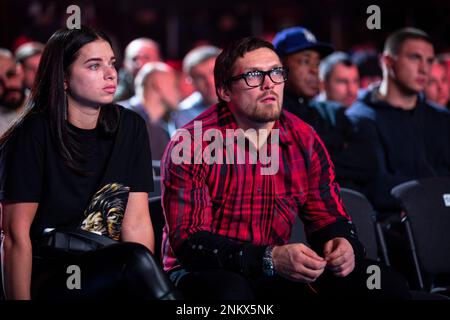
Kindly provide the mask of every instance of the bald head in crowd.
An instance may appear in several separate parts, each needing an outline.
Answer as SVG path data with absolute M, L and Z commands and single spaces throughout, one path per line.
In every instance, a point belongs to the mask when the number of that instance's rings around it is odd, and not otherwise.
M 218 102 L 218 101 L 215 89 L 214 76 L 214 67 L 216 58 L 221 53 L 220 49 L 214 46 L 201 46 L 195 48 L 188 52 L 188 53 L 183 60 L 183 70 L 188 76 L 196 90 L 201 94 L 205 104 L 210 105 Z
M 10 51 L 6 49 L 0 48 L 0 106 L 12 110 L 17 109 L 22 106 L 25 99 L 25 92 L 23 84 L 23 74 L 20 72 L 16 62 L 13 55 Z
M 15 56 L 17 63 L 19 63 L 23 71 L 24 77 L 24 84 L 27 89 L 31 89 L 33 87 L 34 81 L 39 65 L 40 60 L 45 46 L 41 43 L 37 42 L 28 42 L 18 47 L 15 52 Z
M 161 60 L 160 49 L 159 44 L 153 40 L 146 38 L 139 38 L 130 42 L 127 46 L 125 50 L 124 68 L 134 76 L 135 76 L 142 67 L 147 63 Z
M 151 121 L 156 121 L 167 112 L 174 111 L 176 110 L 179 102 L 179 95 L 176 75 L 174 69 L 168 65 L 162 62 L 151 62 L 144 65 L 137 74 L 135 81 L 136 94 L 147 108 L 147 110 L 150 114 Z

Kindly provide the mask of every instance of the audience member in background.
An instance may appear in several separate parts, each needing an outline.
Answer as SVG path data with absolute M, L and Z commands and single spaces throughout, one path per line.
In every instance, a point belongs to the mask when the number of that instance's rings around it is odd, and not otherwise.
M 42 53 L 44 49 L 44 44 L 37 42 L 28 42 L 18 47 L 15 52 L 15 58 L 17 62 L 21 65 L 23 71 L 24 77 L 24 85 L 27 90 L 31 90 L 38 68 Z
M 212 46 L 201 46 L 190 50 L 183 60 L 183 72 L 188 75 L 196 91 L 181 102 L 179 107 L 180 111 L 175 114 L 174 118 L 177 128 L 180 128 L 193 119 L 208 108 L 208 107 L 217 102 L 217 96 L 215 91 L 214 78 L 214 66 L 216 58 L 220 52 L 219 48 Z
M 308 29 L 301 27 L 291 27 L 283 30 L 276 34 L 273 40 L 273 44 L 285 67 L 289 68 L 289 77 L 285 88 L 283 108 L 288 111 L 294 114 L 311 125 L 320 132 L 320 126 L 323 122 L 320 116 L 315 109 L 310 107 L 310 100 L 319 94 L 320 89 L 319 68 L 320 60 L 324 57 L 333 52 L 333 48 L 329 45 L 317 41 L 314 35 Z
M 125 49 L 124 66 L 119 72 L 119 82 L 115 97 L 115 101 L 125 100 L 130 98 L 135 94 L 134 87 L 134 79 L 140 69 L 148 62 L 161 61 L 160 48 L 158 43 L 151 39 L 147 38 L 139 38 L 130 42 Z
M 408 180 L 432 176 L 450 175 L 450 114 L 444 110 L 428 104 L 421 93 L 426 87 L 434 59 L 433 45 L 428 35 L 423 31 L 413 28 L 405 28 L 395 32 L 386 39 L 382 61 L 383 79 L 381 84 L 367 91 L 352 107 L 347 110 L 347 114 L 357 127 L 361 145 L 366 149 L 368 172 L 374 173 L 366 177 L 365 192 L 379 212 L 400 212 L 400 206 L 389 193 L 393 187 Z
M 370 50 L 364 50 L 356 52 L 352 55 L 352 59 L 354 63 L 358 69 L 360 81 L 360 88 L 365 89 L 371 85 L 375 85 L 380 83 L 382 79 L 382 72 L 379 59 L 380 59 L 378 53 L 374 51 Z
M 349 141 L 352 137 L 353 127 L 345 114 L 345 108 L 337 102 L 327 101 L 317 101 L 313 98 L 317 96 L 320 88 L 319 69 L 320 59 L 332 52 L 333 48 L 329 45 L 317 41 L 314 35 L 308 30 L 302 27 L 292 27 L 278 32 L 273 41 L 274 46 L 284 65 L 289 71 L 288 79 L 284 91 L 283 109 L 292 113 L 313 127 L 323 141 L 331 157 L 336 169 L 337 180 L 342 186 L 353 187 L 353 183 L 360 172 L 353 167 L 358 166 L 352 152 L 359 152 L 355 150 L 348 150 Z M 352 170 L 348 170 L 347 165 L 349 161 L 354 161 Z M 360 161 L 365 162 L 363 156 Z
M 23 78 L 23 74 L 16 62 L 12 53 L 6 49 L 0 48 L 0 137 L 20 115 L 25 110 L 25 99 L 26 95 Z
M 185 99 L 195 92 L 196 90 L 193 85 L 192 82 L 191 78 L 183 71 L 182 64 L 182 60 L 167 60 L 166 63 L 174 69 L 177 75 L 177 78 L 178 90 L 180 94 L 180 101 L 184 100 Z
M 176 129 L 170 114 L 178 109 L 179 95 L 175 71 L 168 65 L 162 62 L 151 62 L 144 65 L 137 74 L 135 81 L 136 95 L 130 99 L 118 103 L 136 112 L 146 121 L 151 147 L 153 160 L 160 160 L 169 141 Z
M 447 53 L 442 53 L 437 56 L 437 59 L 442 62 L 445 66 L 448 79 L 450 79 L 450 52 L 445 52 Z
M 319 69 L 319 75 L 323 91 L 321 93 L 317 98 L 318 101 L 334 101 L 347 108 L 353 104 L 357 97 L 359 86 L 359 73 L 355 64 L 351 61 L 350 56 L 343 52 L 334 52 L 321 61 Z
M 447 75 L 446 67 L 445 62 L 437 60 L 433 63 L 431 69 L 430 76 L 424 92 L 425 92 L 426 99 L 430 102 L 434 103 L 439 106 L 446 108 L 448 104 L 450 92 L 449 79 Z

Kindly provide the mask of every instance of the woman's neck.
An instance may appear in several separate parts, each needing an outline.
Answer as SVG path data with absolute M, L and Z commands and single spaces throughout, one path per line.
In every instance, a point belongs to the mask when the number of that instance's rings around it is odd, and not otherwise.
M 88 106 L 84 106 L 72 100 L 68 96 L 68 109 L 67 120 L 73 125 L 81 129 L 92 129 L 96 128 L 100 112 L 100 106 L 96 107 Z

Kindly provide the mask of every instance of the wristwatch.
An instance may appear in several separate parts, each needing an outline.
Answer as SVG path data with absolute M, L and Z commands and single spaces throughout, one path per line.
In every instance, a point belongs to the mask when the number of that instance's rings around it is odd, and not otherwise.
M 262 267 L 264 275 L 271 277 L 273 277 L 276 273 L 273 261 L 272 254 L 272 253 L 274 246 L 270 245 L 265 249 L 263 256 Z

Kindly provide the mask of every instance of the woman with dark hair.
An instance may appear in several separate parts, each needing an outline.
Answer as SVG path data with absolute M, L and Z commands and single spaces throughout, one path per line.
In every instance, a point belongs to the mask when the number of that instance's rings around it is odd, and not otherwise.
M 151 299 L 169 297 L 171 288 L 158 268 L 154 268 L 151 252 L 154 248 L 153 231 L 148 208 L 148 192 L 152 191 L 153 181 L 149 143 L 144 121 L 136 114 L 112 103 L 117 84 L 114 54 L 107 36 L 83 26 L 81 29 L 60 29 L 50 38 L 45 48 L 25 115 L 1 138 L 3 182 L 2 194 L 4 243 L 4 283 L 7 299 L 122 297 Z M 118 241 L 116 244 L 82 254 L 46 255 L 39 252 L 38 245 L 46 231 L 57 228 L 90 231 Z M 81 288 L 70 290 L 68 268 L 71 264 L 80 267 Z

